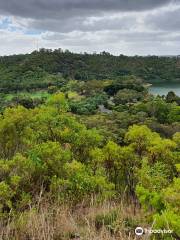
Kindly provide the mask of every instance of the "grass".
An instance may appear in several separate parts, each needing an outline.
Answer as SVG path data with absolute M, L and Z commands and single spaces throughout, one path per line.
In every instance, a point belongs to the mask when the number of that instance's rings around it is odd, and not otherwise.
M 44 199 L 41 203 L 35 206 L 29 206 L 29 209 L 18 215 L 9 217 L 9 219 L 6 223 L 0 222 L 0 239 L 7 240 L 31 240 L 29 239 L 38 240 L 68 240 L 72 239 L 77 240 L 134 240 L 138 239 L 134 233 L 134 227 L 136 223 L 143 220 L 140 210 L 134 215 L 132 206 L 121 206 L 111 202 L 106 202 L 100 205 L 92 204 L 88 206 L 81 204 L 73 208 L 65 205 L 54 204 L 50 204 Z M 125 221 L 130 218 L 135 223 L 131 229 L 131 227 L 127 228 Z M 108 226 L 113 224 L 115 231 L 112 231 Z M 97 221 L 100 221 L 100 225 L 97 226 Z
M 22 97 L 31 97 L 32 99 L 39 98 L 47 98 L 52 94 L 50 94 L 46 91 L 42 91 L 43 90 L 39 91 L 27 92 L 14 93 L 6 94 L 2 96 L 6 99 L 5 100 L 9 101 L 12 100 L 13 97 L 21 96 Z

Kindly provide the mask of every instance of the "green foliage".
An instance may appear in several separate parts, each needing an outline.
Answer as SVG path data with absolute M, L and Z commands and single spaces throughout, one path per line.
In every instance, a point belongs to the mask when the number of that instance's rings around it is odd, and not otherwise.
M 143 152 L 146 151 L 148 146 L 150 146 L 152 140 L 157 139 L 155 138 L 160 139 L 158 134 L 151 131 L 148 127 L 144 125 L 140 126 L 134 125 L 135 126 L 131 126 L 125 137 L 126 142 L 130 142 L 140 157 L 141 155 L 142 157 Z
M 147 110 L 150 115 L 151 116 L 157 118 L 157 120 L 161 123 L 169 122 L 168 121 L 168 114 L 169 114 L 171 109 L 171 105 L 166 103 L 164 100 L 158 97 L 156 98 L 151 101 L 147 103 Z
M 79 114 L 83 114 L 87 115 L 94 114 L 98 108 L 99 105 L 106 104 L 107 100 L 107 98 L 106 94 L 98 94 L 91 97 L 87 98 L 84 100 L 80 101 L 76 101 L 70 102 L 71 111 L 74 113 Z
M 180 235 L 180 222 L 179 218 L 180 212 L 180 178 L 175 178 L 172 184 L 163 190 L 163 198 L 166 208 L 167 209 L 160 214 L 154 215 L 155 223 L 155 227 L 170 229 L 173 231 L 173 235 L 178 238 Z
M 171 110 L 168 115 L 168 119 L 170 123 L 176 122 L 180 122 L 180 106 L 173 106 Z
M 0 183 L 0 213 L 2 213 L 2 211 L 6 211 L 3 209 L 7 208 L 11 208 L 12 207 L 12 203 L 11 198 L 13 197 L 14 193 L 8 184 L 7 184 L 3 181 L 1 182 Z
M 151 208 L 155 209 L 155 211 L 159 212 L 163 210 L 164 209 L 164 205 L 162 199 L 161 194 L 158 193 L 154 191 L 150 191 L 146 189 L 142 186 L 137 185 L 136 189 L 136 193 L 140 202 L 145 209 L 146 210 L 151 210 Z
M 140 182 L 136 188 L 136 192 L 140 202 L 146 210 L 154 208 L 152 213 L 151 213 L 154 219 L 154 229 L 164 229 L 169 230 L 169 229 L 173 231 L 173 236 L 178 237 L 180 233 L 179 231 L 180 223 L 179 219 L 180 209 L 180 204 L 179 206 L 180 198 L 180 178 L 174 178 L 173 183 L 169 184 L 170 180 L 168 178 L 168 174 L 166 173 L 168 169 L 164 170 L 164 166 L 158 163 L 152 169 L 147 165 L 147 161 L 145 161 L 140 172 Z M 166 234 L 164 239 L 169 239 L 170 235 Z
M 137 101 L 142 99 L 143 95 L 134 90 L 126 89 L 122 89 L 124 90 L 119 90 L 115 96 L 114 101 L 116 105 L 120 104 L 124 104 L 133 102 L 137 102 Z
M 110 54 L 75 54 L 68 51 L 63 51 L 44 49 L 42 49 L 38 52 L 34 52 L 30 54 L 22 55 L 16 55 L 8 57 L 1 57 L 0 70 L 0 87 L 4 92 L 34 89 L 42 88 L 46 88 L 50 86 L 63 86 L 66 80 L 62 78 L 76 79 L 82 81 L 92 80 L 113 79 L 115 78 L 120 79 L 125 79 L 130 76 L 134 75 L 139 78 L 142 78 L 149 82 L 155 83 L 160 82 L 178 81 L 179 71 L 179 59 L 174 57 L 175 58 L 148 56 L 150 57 L 129 57 L 121 55 L 119 56 L 113 56 Z M 99 89 L 98 84 L 93 83 L 93 88 Z M 140 86 L 138 91 L 143 89 Z M 138 90 L 133 88 L 132 84 L 131 89 Z M 135 87 L 137 87 L 137 83 Z
M 68 149 L 63 149 L 61 145 L 57 142 L 47 142 L 37 145 L 31 150 L 30 155 L 31 156 L 33 161 L 37 161 L 35 162 L 38 163 L 43 167 L 45 172 L 43 174 L 45 177 L 45 174 L 50 177 L 55 175 L 57 176 L 61 176 L 61 178 L 64 174 L 64 170 L 63 168 L 65 163 L 69 162 L 71 159 L 71 151 Z
M 164 209 L 164 205 L 163 198 L 161 191 L 164 188 L 168 186 L 170 179 L 170 173 L 168 167 L 168 165 L 164 165 L 166 164 L 160 162 L 156 162 L 153 166 L 150 166 L 147 159 L 143 159 L 143 163 L 141 169 L 139 169 L 137 173 L 138 177 L 138 184 L 136 188 L 136 193 L 138 197 L 140 202 L 146 210 L 153 208 L 158 212 Z
M 94 175 L 92 173 L 90 169 L 89 169 L 83 164 L 74 160 L 74 161 L 65 165 L 65 169 L 66 177 L 65 179 L 56 178 L 56 177 L 52 179 L 51 187 L 52 193 L 63 199 L 69 199 L 73 201 L 78 202 L 82 200 L 87 197 L 89 197 L 92 195 L 100 194 L 101 199 L 102 198 L 108 198 L 112 196 L 114 187 L 113 184 L 108 183 L 105 178 L 104 176 Z
M 139 169 L 137 174 L 138 174 L 139 183 L 141 183 L 145 188 L 150 190 L 151 191 L 159 191 L 163 188 L 167 186 L 169 184 L 170 172 L 168 166 L 161 162 L 157 162 L 152 166 L 149 165 L 147 159 L 143 159 L 143 161 L 141 169 Z
M 163 199 L 166 209 L 160 214 L 155 214 L 154 217 L 155 223 L 155 227 L 157 227 L 163 229 L 169 229 L 173 231 L 173 234 L 172 234 L 175 238 L 180 236 L 180 221 L 179 217 L 180 213 L 180 178 L 175 178 L 172 184 L 171 184 L 166 188 L 163 191 Z
M 124 99 L 125 100 L 129 98 L 130 99 L 137 97 L 138 93 L 140 95 L 139 93 L 145 91 L 145 89 L 142 84 L 142 81 L 139 79 L 135 77 L 130 75 L 131 76 L 127 75 L 129 76 L 124 76 L 120 77 L 110 85 L 106 86 L 104 89 L 109 95 L 113 95 L 118 94 L 117 97 L 119 94 L 119 98 L 122 96 Z
M 88 203 L 93 198 L 99 201 L 113 198 L 119 202 L 127 198 L 127 203 L 138 201 L 147 213 L 148 219 L 156 219 L 154 227 L 163 228 L 172 228 L 176 237 L 179 233 L 179 179 L 179 154 L 180 148 L 179 133 L 179 109 L 177 96 L 170 92 L 166 97 L 154 97 L 148 94 L 142 81 L 165 81 L 173 79 L 177 80 L 180 69 L 176 67 L 179 60 L 174 58 L 138 57 L 113 56 L 107 53 L 90 55 L 75 54 L 58 50 L 52 51 L 43 49 L 38 52 L 22 56 L 2 57 L 0 65 L 0 109 L 1 113 L 0 120 L 0 213 L 2 218 L 7 219 L 8 214 L 17 215 L 23 214 L 31 205 L 43 199 L 65 202 L 69 205 L 75 205 L 81 202 Z M 96 215 L 96 228 L 104 226 L 113 233 L 117 226 L 117 211 Z M 131 221 L 127 227 L 133 228 L 135 223 Z M 105 112 L 101 111 L 101 105 L 105 108 Z
M 0 118 L 0 157 L 5 158 L 11 158 L 15 153 L 24 151 L 28 145 L 29 145 L 32 138 L 32 132 L 29 126 L 31 113 L 32 112 L 28 112 L 28 110 L 20 106 L 16 108 L 7 108 L 4 113 Z
M 155 224 L 154 225 L 154 229 L 164 229 L 173 231 L 172 234 L 166 234 L 168 233 L 161 235 L 156 235 L 157 239 L 162 239 L 160 238 L 167 240 L 172 239 L 172 236 L 174 237 L 173 239 L 178 239 L 180 235 L 180 222 L 179 215 L 175 214 L 173 211 L 167 210 L 165 212 L 164 210 L 162 214 L 155 214 L 154 217 Z
M 173 183 L 164 190 L 164 199 L 167 209 L 170 209 L 174 211 L 175 213 L 180 214 L 180 178 L 174 178 L 174 179 Z
M 166 102 L 170 103 L 175 102 L 179 103 L 180 98 L 177 96 L 176 95 L 173 91 L 172 91 L 168 92 L 168 93 L 166 97 Z
M 173 139 L 174 141 L 177 145 L 178 149 L 180 149 L 180 132 L 178 132 L 174 134 Z
M 63 112 L 61 111 L 66 112 L 69 108 L 69 107 L 66 100 L 65 101 L 65 97 L 63 93 L 58 93 L 49 98 L 47 104 L 50 106 L 52 106 L 56 108 L 58 112 Z

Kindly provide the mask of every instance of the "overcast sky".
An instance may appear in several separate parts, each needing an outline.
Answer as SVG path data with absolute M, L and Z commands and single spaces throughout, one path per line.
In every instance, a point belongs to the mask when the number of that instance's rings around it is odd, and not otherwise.
M 107 51 L 117 55 L 121 54 L 132 55 L 180 55 L 180 0 L 0 0 L 0 55 L 6 55 L 30 52 L 38 48 L 57 48 L 68 49 L 74 52 L 94 52 Z

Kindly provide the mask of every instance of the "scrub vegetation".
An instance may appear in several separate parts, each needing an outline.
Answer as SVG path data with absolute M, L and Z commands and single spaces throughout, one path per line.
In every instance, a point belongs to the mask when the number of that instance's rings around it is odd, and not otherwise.
M 160 81 L 179 81 L 179 62 L 178 58 L 139 57 L 113 56 L 105 52 L 93 55 L 83 54 L 74 54 L 60 49 L 54 51 L 43 49 L 28 55 L 18 55 L 7 57 L 1 57 L 0 70 L 0 172 L 0 238 L 4 240 L 23 240 L 27 239 L 54 240 L 83 239 L 83 240 L 138 239 L 135 235 L 134 231 L 136 227 L 173 230 L 171 234 L 152 234 L 149 239 L 166 240 L 180 238 L 180 133 L 180 98 L 170 91 L 166 96 L 154 96 L 148 93 L 147 82 Z

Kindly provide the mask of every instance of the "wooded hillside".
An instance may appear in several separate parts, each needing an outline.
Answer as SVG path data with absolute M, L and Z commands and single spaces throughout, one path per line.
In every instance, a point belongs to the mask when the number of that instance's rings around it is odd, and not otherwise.
M 162 57 L 154 56 L 142 57 L 138 56 L 130 57 L 122 55 L 118 56 L 114 56 L 106 52 L 103 52 L 99 54 L 77 54 L 66 51 L 62 51 L 61 49 L 55 50 L 42 49 L 38 52 L 33 52 L 30 54 L 9 56 L 0 58 L 0 87 L 1 91 L 15 91 L 24 89 L 41 88 L 45 88 L 50 85 L 56 85 L 61 84 L 60 77 L 81 80 L 88 80 L 97 79 L 95 80 L 114 79 L 122 76 L 133 75 L 140 78 L 149 83 L 170 82 L 180 82 L 180 57 Z

